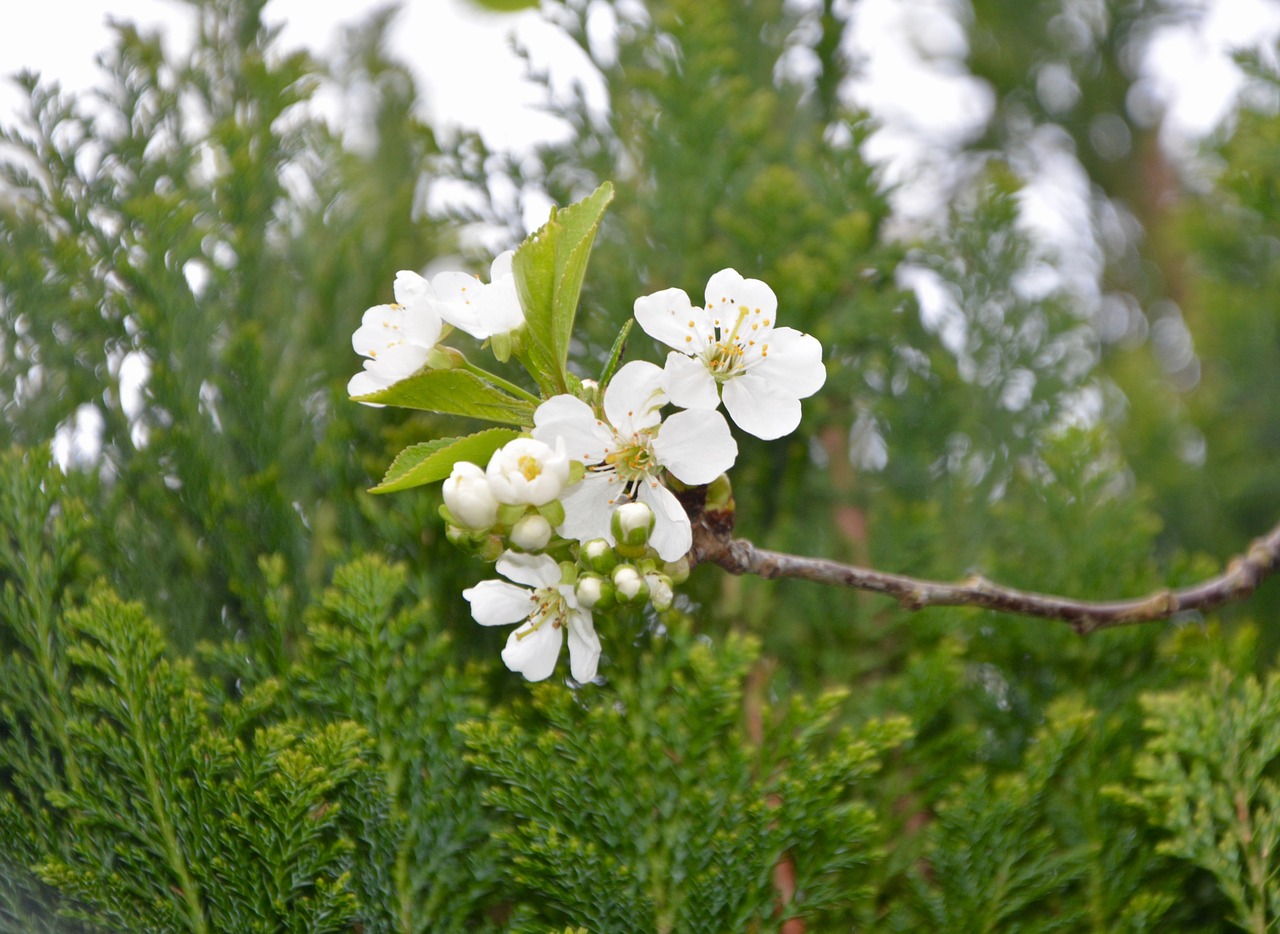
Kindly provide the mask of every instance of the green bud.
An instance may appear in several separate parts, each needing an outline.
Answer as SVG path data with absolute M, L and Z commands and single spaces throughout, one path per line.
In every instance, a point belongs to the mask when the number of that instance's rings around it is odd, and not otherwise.
M 447 370 L 464 368 L 467 362 L 465 356 L 458 350 L 438 344 L 428 352 L 426 363 L 427 367 L 431 369 Z
M 611 519 L 611 530 L 617 544 L 637 548 L 647 547 L 649 538 L 655 526 L 655 517 L 651 507 L 638 501 L 621 505 L 615 510 Z
M 506 545 L 501 536 L 494 534 L 490 534 L 480 541 L 475 553 L 481 559 L 490 563 L 495 562 L 506 550 Z
M 665 562 L 662 567 L 662 573 L 669 578 L 673 585 L 677 585 L 686 581 L 690 574 L 690 565 L 687 555 L 675 561 L 669 562 Z
M 727 474 L 721 474 L 707 486 L 705 507 L 708 511 L 727 512 L 732 513 L 735 507 L 731 483 Z
M 585 574 L 578 578 L 575 591 L 580 607 L 587 609 L 607 610 L 616 604 L 615 589 L 611 581 L 597 574 Z
M 579 560 L 586 567 L 595 572 L 602 574 L 609 574 L 618 563 L 618 555 L 608 541 L 602 538 L 597 538 L 584 543 L 579 550 Z
M 634 567 L 628 564 L 623 564 L 615 568 L 611 576 L 618 602 L 627 604 L 642 603 L 648 598 L 649 590 L 644 578 Z

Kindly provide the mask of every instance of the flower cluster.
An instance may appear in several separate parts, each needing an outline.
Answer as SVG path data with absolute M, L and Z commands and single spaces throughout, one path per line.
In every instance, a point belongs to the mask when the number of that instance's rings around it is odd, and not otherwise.
M 517 294 L 512 267 L 513 250 L 499 255 L 491 265 L 491 283 L 485 284 L 464 272 L 442 272 L 429 281 L 413 271 L 399 271 L 394 284 L 395 303 L 374 306 L 366 310 L 351 342 L 356 353 L 366 358 L 363 370 L 348 381 L 348 394 L 354 397 L 369 394 L 401 381 L 433 362 L 433 355 L 449 324 L 477 338 L 512 343 L 525 321 Z
M 811 336 L 776 324 L 777 298 L 768 286 L 728 268 L 710 278 L 703 306 L 693 306 L 685 292 L 672 288 L 636 299 L 635 318 L 647 334 L 672 348 L 663 366 L 637 360 L 622 365 L 602 387 L 565 376 L 548 380 L 544 358 L 522 353 L 526 323 L 510 253 L 494 260 L 488 285 L 462 273 L 440 273 L 430 281 L 407 271 L 396 276 L 395 303 L 369 309 L 353 338 L 354 349 L 368 359 L 348 387 L 353 395 L 379 392 L 437 367 L 455 367 L 461 354 L 438 345 L 454 327 L 486 342 L 501 361 L 514 354 L 545 390 L 541 400 L 490 373 L 465 364 L 492 391 L 513 402 L 528 399 L 526 432 L 506 432 L 502 446 L 482 445 L 489 458 L 482 464 L 459 457 L 447 459 L 441 513 L 451 542 L 494 565 L 502 579 L 485 580 L 463 591 L 475 620 L 484 626 L 514 625 L 501 656 L 509 668 L 535 681 L 551 676 L 567 635 L 570 674 L 581 683 L 596 677 L 601 651 L 595 616 L 621 607 L 667 609 L 688 572 L 694 529 L 675 491 L 717 483 L 733 465 L 739 451 L 719 403 L 740 428 L 764 440 L 781 437 L 799 426 L 801 400 L 815 393 L 825 381 L 821 344 Z M 548 394 L 544 386 L 554 382 L 567 390 Z M 460 450 L 482 436 L 456 440 Z

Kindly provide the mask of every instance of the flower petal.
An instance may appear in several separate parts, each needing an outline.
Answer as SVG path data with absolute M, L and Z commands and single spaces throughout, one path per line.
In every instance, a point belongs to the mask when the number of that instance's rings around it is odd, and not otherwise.
M 683 353 L 699 353 L 705 349 L 713 334 L 705 309 L 693 306 L 686 292 L 677 288 L 670 288 L 636 299 L 634 306 L 634 314 L 637 321 L 648 335 Z
M 507 625 L 525 620 L 535 608 L 533 594 L 528 590 L 503 581 L 487 580 L 463 591 L 463 596 L 470 603 L 473 619 L 481 625 Z
M 548 555 L 537 555 L 506 551 L 496 561 L 496 570 L 511 580 L 534 588 L 546 588 L 558 586 L 561 580 L 561 571 L 558 563 Z
M 792 328 L 777 328 L 768 336 L 767 349 L 749 371 L 753 374 L 766 380 L 770 389 L 784 395 L 800 399 L 806 398 L 817 392 L 825 382 L 826 370 L 822 360 L 822 345 L 816 338 Z
M 439 314 L 446 322 L 475 337 L 482 339 L 486 336 L 481 320 L 482 298 L 484 286 L 475 276 L 458 271 L 447 271 L 436 274 L 432 280 L 432 286 L 439 299 Z
M 415 271 L 402 270 L 397 273 L 394 283 L 393 290 L 397 304 L 407 308 L 426 302 L 436 297 L 429 282 Z
M 601 643 L 594 627 L 590 611 L 578 609 L 569 611 L 567 615 L 568 645 L 571 676 L 580 683 L 589 682 L 596 677 L 601 650 Z
M 649 543 L 663 561 L 676 561 L 687 554 L 692 546 L 692 530 L 688 515 L 674 494 L 655 480 L 650 480 L 639 484 L 638 498 L 653 510 L 655 518 L 654 529 L 650 536 Z
M 659 463 L 680 480 L 693 485 L 708 483 L 732 467 L 738 452 L 737 445 L 723 416 L 717 411 L 694 409 L 674 413 L 661 425 L 653 444 L 654 452 Z
M 613 440 L 613 432 L 605 423 L 597 419 L 590 406 L 581 400 L 569 395 L 557 395 L 543 402 L 534 413 L 535 426 L 532 432 L 534 438 L 554 447 L 558 438 L 563 439 L 565 450 L 570 458 L 592 465 L 603 461 Z
M 621 492 L 622 484 L 613 472 L 588 473 L 581 482 L 568 488 L 560 500 L 565 511 L 565 520 L 558 530 L 564 537 L 584 542 L 596 538 L 604 538 L 612 544 L 614 540 L 610 528 L 614 502 Z
M 355 374 L 349 381 L 347 388 L 348 395 L 352 397 L 366 395 L 386 388 L 389 384 L 367 371 L 362 371 Z M 385 407 L 382 403 L 363 402 L 362 404 L 372 407 Z
M 770 287 L 761 280 L 744 278 L 737 271 L 730 268 L 719 271 L 709 279 L 705 292 L 706 307 L 714 319 L 718 319 L 727 331 L 737 321 L 739 308 L 745 307 L 753 311 L 759 308 L 766 328 L 772 325 L 776 316 L 777 304 L 776 296 Z
M 563 631 L 550 620 L 544 620 L 535 628 L 531 622 L 512 632 L 501 655 L 503 661 L 511 671 L 523 674 L 528 681 L 543 681 L 553 673 L 563 641 Z
M 662 387 L 664 371 L 654 364 L 644 361 L 633 361 L 621 367 L 615 374 L 605 390 L 603 403 L 606 418 L 620 436 L 628 438 L 635 433 L 658 425 L 661 421 L 659 410 L 667 399 Z
M 403 319 L 403 310 L 393 305 L 384 304 L 370 307 L 363 313 L 360 327 L 352 334 L 352 346 L 356 353 L 368 357 L 375 357 L 387 347 L 393 345 L 402 339 L 401 326 Z
M 668 354 L 664 371 L 666 392 L 672 403 L 683 408 L 698 409 L 716 409 L 720 401 L 715 380 L 702 360 L 673 352 Z
M 765 377 L 758 376 L 756 370 L 746 372 L 723 385 L 723 400 L 727 411 L 737 425 L 746 432 L 764 440 L 776 439 L 792 432 L 799 424 L 801 416 L 801 406 L 799 400 L 776 390 Z

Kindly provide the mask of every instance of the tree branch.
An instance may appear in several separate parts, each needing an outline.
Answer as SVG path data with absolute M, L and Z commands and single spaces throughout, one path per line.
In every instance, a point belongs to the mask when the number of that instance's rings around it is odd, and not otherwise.
M 1162 590 L 1140 598 L 1111 601 L 1084 601 L 1011 588 L 975 575 L 956 583 L 930 581 L 827 560 L 794 555 L 758 548 L 752 542 L 732 537 L 733 512 L 731 503 L 726 509 L 711 509 L 691 490 L 680 495 L 693 523 L 692 564 L 712 563 L 735 575 L 754 574 L 766 579 L 791 578 L 875 592 L 895 598 L 904 609 L 917 610 L 932 606 L 968 606 L 1065 622 L 1080 635 L 1111 627 L 1164 620 L 1186 611 L 1206 611 L 1248 598 L 1266 579 L 1280 570 L 1280 524 L 1253 542 L 1245 553 L 1230 560 L 1224 572 L 1199 584 L 1176 590 Z

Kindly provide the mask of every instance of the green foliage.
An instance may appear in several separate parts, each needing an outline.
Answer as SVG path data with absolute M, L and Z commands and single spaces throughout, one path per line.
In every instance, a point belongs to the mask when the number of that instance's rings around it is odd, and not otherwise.
M 768 688 L 749 672 L 758 658 L 758 645 L 735 639 L 713 649 L 692 639 L 682 621 L 643 658 L 637 679 L 619 682 L 616 692 L 583 694 L 552 685 L 535 690 L 530 707 L 496 713 L 466 729 L 474 764 L 497 781 L 487 799 L 510 819 L 501 837 L 510 853 L 510 876 L 539 912 L 524 930 L 568 923 L 609 931 L 741 930 L 774 917 L 779 896 L 770 879 L 775 866 L 788 858 L 794 867 L 797 897 L 782 914 L 821 921 L 860 898 L 857 869 L 876 858 L 875 817 L 858 795 L 875 774 L 883 754 L 909 737 L 909 724 L 902 718 L 869 722 L 858 730 L 829 730 L 847 699 L 845 691 L 774 705 L 763 700 Z
M 462 438 L 439 439 L 414 445 L 401 452 L 389 467 L 383 481 L 370 491 L 379 493 L 394 492 L 444 479 L 449 476 L 455 463 L 462 461 L 484 464 L 496 450 L 519 435 L 517 431 L 504 429 L 490 429 Z
M 385 389 L 357 397 L 361 401 L 461 416 L 517 426 L 531 426 L 534 406 L 528 401 L 515 396 L 480 376 L 464 370 L 434 370 L 428 369 L 400 381 Z
M 613 185 L 607 181 L 588 197 L 560 210 L 554 209 L 547 223 L 527 239 L 516 252 L 513 263 L 518 293 L 527 317 L 521 360 L 546 393 L 563 392 L 568 388 L 568 352 L 588 259 L 605 210 L 613 197 Z
M 1165 832 L 1158 849 L 1210 873 L 1232 907 L 1232 920 L 1246 931 L 1261 932 L 1273 929 L 1280 916 L 1280 892 L 1276 889 L 1277 847 L 1280 842 L 1280 791 L 1274 773 L 1280 754 L 1280 724 L 1275 713 L 1280 707 L 1280 678 L 1273 674 L 1263 682 L 1216 665 L 1206 682 L 1193 689 L 1147 695 L 1143 700 L 1149 737 L 1133 768 L 1137 787 L 1115 788 L 1114 794 L 1143 811 L 1150 822 Z

